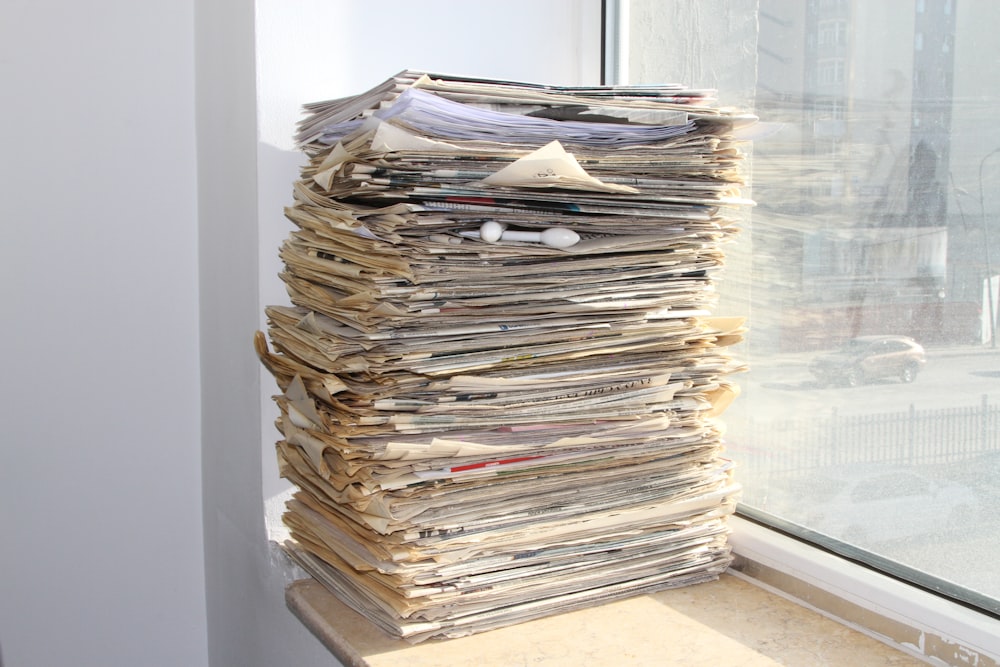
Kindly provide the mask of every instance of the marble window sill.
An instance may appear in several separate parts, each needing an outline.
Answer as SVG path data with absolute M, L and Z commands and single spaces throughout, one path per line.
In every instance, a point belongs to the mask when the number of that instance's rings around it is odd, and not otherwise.
M 641 596 L 537 620 L 468 637 L 412 645 L 384 634 L 375 626 L 340 602 L 320 584 L 310 579 L 296 580 L 285 589 L 287 605 L 345 667 L 439 667 L 451 665 L 503 666 L 531 664 L 552 667 L 646 665 L 690 667 L 728 665 L 747 667 L 774 665 L 921 665 L 925 662 L 757 586 L 734 574 L 726 573 L 718 581 Z

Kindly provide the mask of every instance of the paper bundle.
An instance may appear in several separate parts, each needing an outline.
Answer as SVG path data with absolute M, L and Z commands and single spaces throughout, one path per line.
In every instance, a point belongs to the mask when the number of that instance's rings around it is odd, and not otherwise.
M 738 131 L 753 118 L 717 108 L 710 93 L 680 86 L 563 88 L 406 72 L 361 95 L 307 106 L 298 141 L 309 158 L 285 214 L 297 226 L 280 251 L 291 305 L 267 308 L 270 343 L 258 332 L 255 348 L 280 388 L 277 450 L 282 474 L 298 488 L 284 515 L 292 537 L 286 549 L 306 570 L 385 631 L 410 641 L 459 636 L 629 595 L 715 579 L 730 563 L 726 521 L 739 490 L 722 450 L 718 416 L 737 393 L 728 376 L 742 368 L 724 350 L 743 335 L 740 319 L 711 317 L 724 246 L 736 233 L 743 197 Z

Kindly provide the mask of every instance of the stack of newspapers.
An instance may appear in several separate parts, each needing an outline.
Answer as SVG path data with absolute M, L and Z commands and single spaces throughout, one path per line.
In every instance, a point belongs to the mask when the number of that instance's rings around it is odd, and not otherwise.
M 361 95 L 308 105 L 297 139 L 307 158 L 286 214 L 296 227 L 279 252 L 291 305 L 267 307 L 268 333 L 257 333 L 255 350 L 280 387 L 277 449 L 281 474 L 297 487 L 283 517 L 292 538 L 284 545 L 293 559 L 346 603 L 392 635 L 414 641 L 464 635 L 628 596 L 715 579 L 731 562 L 726 523 L 739 491 L 723 449 L 721 414 L 738 392 L 730 376 L 743 368 L 726 349 L 744 335 L 741 318 L 712 316 L 726 243 L 734 240 L 745 206 L 740 130 L 755 118 L 717 105 L 712 92 L 678 86 L 554 87 L 405 71 Z

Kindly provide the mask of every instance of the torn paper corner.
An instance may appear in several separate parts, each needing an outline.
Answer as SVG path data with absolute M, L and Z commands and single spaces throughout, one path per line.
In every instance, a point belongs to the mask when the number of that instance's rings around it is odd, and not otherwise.
M 640 192 L 631 186 L 605 183 L 587 173 L 580 165 L 573 154 L 567 152 L 557 139 L 533 152 L 520 158 L 497 172 L 485 178 L 482 182 L 488 185 L 512 187 L 563 188 L 581 190 L 634 194 Z
M 317 173 L 313 176 L 313 180 L 325 190 L 329 190 L 334 176 L 344 163 L 350 160 L 355 156 L 345 149 L 339 141 L 321 163 L 318 168 Z
M 722 415 L 738 396 L 741 392 L 739 385 L 726 383 L 721 385 L 714 390 L 706 394 L 711 404 L 711 408 L 704 414 L 708 418 L 716 418 Z

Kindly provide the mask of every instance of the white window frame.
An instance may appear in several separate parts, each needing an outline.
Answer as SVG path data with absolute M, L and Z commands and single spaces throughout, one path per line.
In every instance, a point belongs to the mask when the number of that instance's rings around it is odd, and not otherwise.
M 783 535 L 776 530 L 737 516 L 730 519 L 732 530 L 730 542 L 737 557 L 732 572 L 782 596 L 795 601 L 917 657 L 937 659 L 949 664 L 984 665 L 1000 657 L 1000 621 L 980 611 L 962 605 L 804 542 Z

